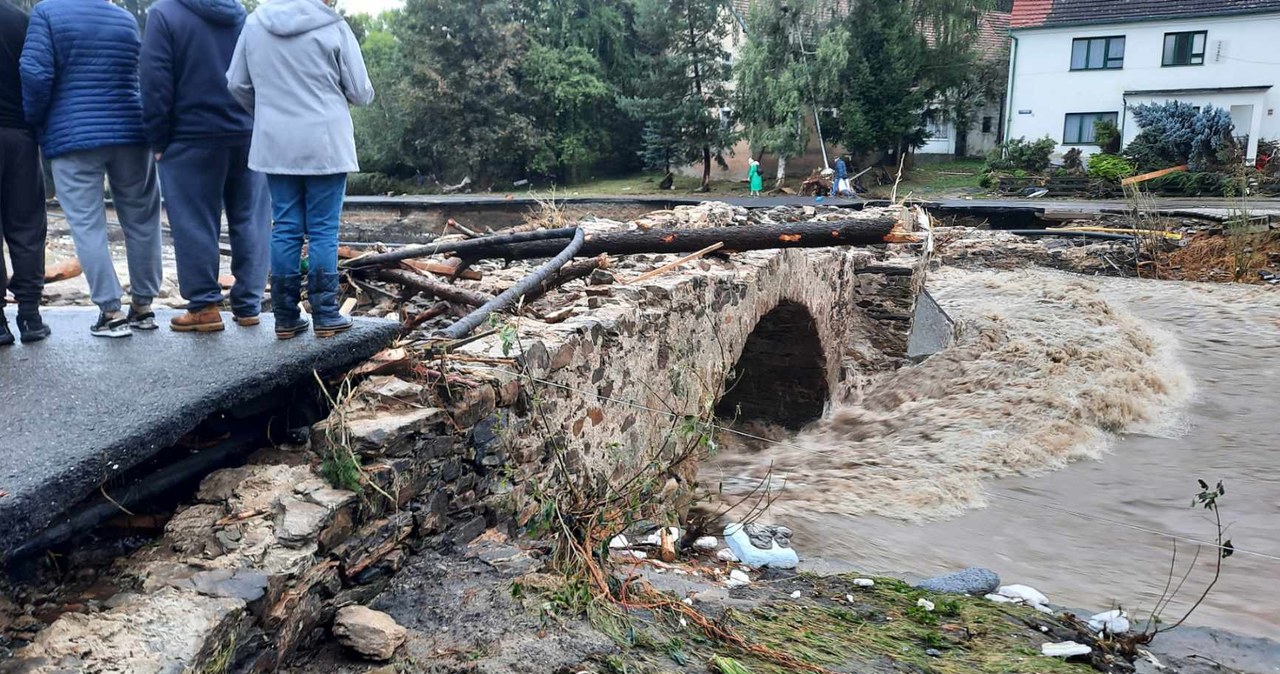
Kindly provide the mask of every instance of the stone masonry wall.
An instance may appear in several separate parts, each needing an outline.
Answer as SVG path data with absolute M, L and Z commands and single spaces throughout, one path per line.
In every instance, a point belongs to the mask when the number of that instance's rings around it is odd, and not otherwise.
M 585 474 L 622 474 L 670 437 L 672 417 L 709 410 L 761 318 L 785 302 L 806 309 L 785 311 L 799 331 L 820 341 L 822 352 L 815 360 L 836 403 L 856 395 L 862 375 L 896 366 L 904 357 L 915 293 L 921 288 L 930 243 L 858 249 L 762 251 L 699 261 L 640 284 L 621 283 L 674 258 L 670 256 L 629 257 L 576 292 L 563 323 L 518 320 L 514 334 L 505 331 L 470 344 L 447 361 L 416 360 L 405 348 L 389 349 L 356 370 L 330 418 L 314 427 L 309 446 L 265 448 L 243 466 L 216 471 L 203 481 L 193 503 L 170 519 L 160 540 L 117 562 L 107 574 L 114 589 L 45 609 L 55 615 L 48 626 L 25 638 L 31 642 L 0 667 L 0 672 L 51 674 L 70 671 L 139 674 L 272 671 L 299 648 L 323 637 L 336 609 L 372 599 L 415 549 L 461 547 L 494 527 L 504 531 L 528 517 L 529 490 L 549 469 L 544 438 L 555 435 L 570 450 L 572 469 Z M 344 489 L 341 466 L 351 458 L 360 464 L 360 491 Z M 773 325 L 763 344 L 784 340 L 787 328 Z

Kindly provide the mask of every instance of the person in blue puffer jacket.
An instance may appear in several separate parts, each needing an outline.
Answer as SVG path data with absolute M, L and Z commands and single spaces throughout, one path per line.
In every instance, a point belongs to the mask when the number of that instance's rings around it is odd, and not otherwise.
M 130 13 L 104 0 L 43 0 L 33 9 L 20 62 L 24 111 L 51 163 L 57 193 L 94 301 L 102 312 L 90 332 L 99 337 L 127 337 L 132 329 L 156 329 L 151 304 L 162 282 L 160 199 L 155 166 L 144 135 L 138 69 L 141 35 L 136 21 Z M 128 316 L 121 313 L 122 290 L 109 250 L 103 186 L 104 174 L 110 182 L 113 204 L 124 232 L 129 271 L 131 301 Z

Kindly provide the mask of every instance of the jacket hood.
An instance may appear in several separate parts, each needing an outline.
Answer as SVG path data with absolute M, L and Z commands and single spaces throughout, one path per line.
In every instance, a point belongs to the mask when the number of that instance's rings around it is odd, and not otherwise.
M 219 25 L 237 25 L 243 22 L 247 12 L 239 0 L 179 0 L 183 5 L 206 20 Z
M 342 21 L 341 16 L 318 0 L 271 0 L 255 11 L 255 15 L 266 30 L 275 35 L 283 37 L 298 35 Z

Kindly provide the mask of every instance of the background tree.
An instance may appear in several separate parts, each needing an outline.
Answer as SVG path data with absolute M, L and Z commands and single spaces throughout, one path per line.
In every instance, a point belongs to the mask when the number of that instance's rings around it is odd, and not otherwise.
M 410 174 L 423 167 L 416 165 L 414 152 L 406 142 L 406 126 L 404 116 L 406 108 L 406 68 L 402 45 L 393 32 L 400 12 L 392 11 L 376 17 L 357 15 L 347 18 L 360 37 L 363 56 L 376 93 L 374 102 L 369 106 L 352 109 L 360 161 L 363 171 L 397 175 Z
M 747 40 L 734 67 L 734 100 L 736 116 L 753 151 L 768 152 L 778 157 L 775 188 L 780 189 L 784 184 L 788 158 L 802 154 L 808 146 L 810 135 L 808 121 L 813 83 L 807 57 L 801 51 L 799 31 L 812 30 L 814 24 L 813 1 L 802 0 L 791 4 L 764 2 L 754 5 L 748 21 Z
M 627 101 L 627 108 L 644 127 L 644 156 L 648 167 L 670 169 L 673 164 L 701 161 L 703 168 L 701 191 L 709 191 L 713 159 L 724 165 L 723 155 L 735 138 L 731 122 L 721 112 L 728 100 L 727 84 L 729 75 L 728 55 L 722 46 L 730 27 L 721 0 L 637 0 L 636 11 L 637 40 L 641 75 L 636 96 Z
M 408 0 L 396 28 L 404 53 L 411 55 L 405 66 L 404 115 L 407 144 L 418 162 L 446 180 L 467 177 L 486 187 L 500 177 L 522 176 L 541 146 L 546 142 L 548 131 L 536 125 L 519 78 L 521 64 L 528 54 L 529 41 L 511 3 L 503 0 Z
M 845 17 L 824 33 L 818 46 L 819 96 L 838 112 L 833 131 L 844 148 L 854 153 L 881 152 L 886 160 L 895 163 L 901 155 L 923 143 L 925 136 L 923 112 L 930 101 L 930 91 L 924 87 L 927 50 L 925 39 L 918 27 L 912 3 L 906 0 L 859 0 Z

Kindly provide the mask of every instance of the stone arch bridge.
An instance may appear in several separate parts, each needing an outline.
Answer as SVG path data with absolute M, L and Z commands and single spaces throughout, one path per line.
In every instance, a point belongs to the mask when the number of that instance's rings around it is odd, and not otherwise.
M 634 448 L 661 446 L 671 433 L 671 417 L 713 413 L 721 420 L 760 421 L 797 429 L 853 395 L 863 375 L 894 367 L 905 361 L 917 296 L 921 291 L 932 245 L 924 212 L 902 209 L 902 219 L 909 229 L 921 230 L 920 243 L 858 248 L 772 250 L 734 254 L 731 261 L 703 260 L 637 285 L 621 283 L 586 287 L 586 310 L 556 325 L 519 326 L 525 386 L 534 388 L 541 403 L 540 422 L 559 433 L 588 463 L 609 470 L 635 456 Z M 496 336 L 466 347 L 467 353 L 494 358 L 513 349 Z M 514 373 L 497 370 L 510 383 Z

